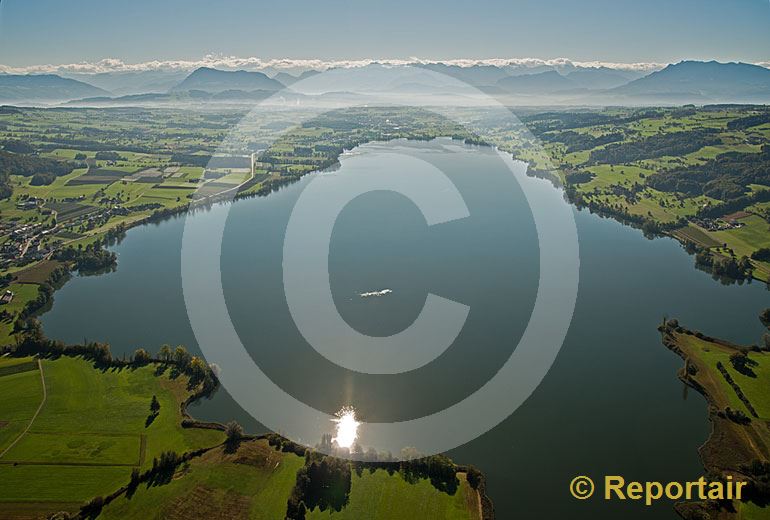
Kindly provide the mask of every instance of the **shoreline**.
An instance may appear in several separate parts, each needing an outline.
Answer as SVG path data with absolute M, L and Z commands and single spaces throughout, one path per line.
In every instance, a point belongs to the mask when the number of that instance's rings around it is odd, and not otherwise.
M 426 141 L 422 138 L 397 137 L 392 139 L 373 139 L 369 141 L 356 142 L 352 149 L 343 148 L 323 166 L 314 170 L 291 175 L 273 174 L 257 183 L 258 177 L 252 173 L 249 179 L 230 189 L 182 204 L 176 207 L 155 210 L 152 214 L 139 218 L 128 223 L 123 222 L 112 228 L 88 237 L 89 241 L 103 239 L 117 230 L 118 235 L 112 240 L 110 246 L 120 242 L 129 230 L 200 210 L 206 210 L 219 203 L 234 203 L 239 200 L 248 198 L 265 197 L 282 188 L 298 181 L 304 176 L 323 172 L 340 164 L 339 160 L 346 152 L 350 152 L 363 145 L 380 142 L 385 143 L 402 139 L 409 141 Z M 660 227 L 655 220 L 644 217 L 635 218 L 599 207 L 582 204 L 571 195 L 572 191 L 555 172 L 538 169 L 534 163 L 518 158 L 514 152 L 504 150 L 499 146 L 485 141 L 468 143 L 467 137 L 463 142 L 471 146 L 490 146 L 503 153 L 508 155 L 515 161 L 520 161 L 526 165 L 525 174 L 530 177 L 545 180 L 551 183 L 554 188 L 563 192 L 566 203 L 581 211 L 585 209 L 601 218 L 609 218 L 625 226 L 640 230 L 648 238 L 669 238 L 675 240 L 689 256 L 696 258 L 693 268 L 711 274 L 713 280 L 739 284 L 749 283 L 753 280 L 766 282 L 757 276 L 757 270 L 752 270 L 750 277 L 739 279 L 719 276 L 698 265 L 697 261 L 697 250 L 692 250 L 692 243 L 678 236 L 674 228 L 670 229 Z M 48 280 L 40 282 L 30 281 L 19 282 L 19 277 L 27 271 L 34 271 L 47 262 L 59 262 L 47 256 L 47 258 L 12 272 L 14 282 L 45 284 Z M 446 138 L 462 140 L 455 135 L 434 136 L 431 140 Z M 50 307 L 53 302 L 53 294 L 42 312 L 33 316 L 43 315 Z M 650 222 L 656 225 L 656 230 L 645 230 L 645 224 Z M 65 262 L 69 273 L 75 270 Z M 253 186 L 260 186 L 257 190 L 249 191 Z M 61 287 L 54 286 L 54 292 Z M 234 195 L 224 195 L 234 191 Z

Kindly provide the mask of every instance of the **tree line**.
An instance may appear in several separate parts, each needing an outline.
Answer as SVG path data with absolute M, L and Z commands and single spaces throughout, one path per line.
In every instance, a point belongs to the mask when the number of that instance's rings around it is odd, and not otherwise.
M 11 197 L 12 189 L 10 182 L 10 175 L 18 175 L 26 177 L 33 177 L 34 185 L 49 184 L 57 177 L 71 173 L 74 168 L 73 163 L 29 155 L 11 153 L 5 150 L 0 150 L 0 199 Z
M 305 465 L 298 471 L 295 485 L 287 503 L 286 519 L 304 520 L 307 512 L 315 509 L 340 511 L 348 503 L 353 470 L 360 476 L 365 469 L 372 473 L 379 469 L 386 471 L 392 476 L 397 472 L 407 483 L 414 484 L 423 479 L 429 480 L 432 486 L 443 493 L 454 495 L 459 487 L 457 472 L 463 469 L 466 473 L 468 482 L 474 490 L 482 489 L 484 482 L 483 474 L 475 467 L 460 468 L 444 455 L 437 455 L 422 457 L 416 454 L 414 458 L 407 458 L 400 461 L 374 459 L 349 461 L 345 459 L 324 454 L 313 449 L 304 449 Z
M 653 135 L 639 141 L 611 144 L 602 149 L 590 151 L 588 162 L 592 164 L 621 164 L 665 156 L 682 156 L 696 151 L 705 146 L 721 144 L 721 140 L 715 130 L 704 129 L 684 132 L 665 133 Z
M 565 144 L 567 153 L 588 150 L 604 145 L 624 140 L 624 134 L 621 132 L 614 132 L 608 133 L 595 137 L 589 133 L 581 133 L 570 130 L 562 132 L 542 135 L 541 139 L 548 142 L 559 142 Z

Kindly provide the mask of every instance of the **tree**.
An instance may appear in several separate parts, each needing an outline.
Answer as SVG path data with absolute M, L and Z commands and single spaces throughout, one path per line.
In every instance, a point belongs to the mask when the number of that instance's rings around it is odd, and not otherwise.
M 165 344 L 163 345 L 162 345 L 158 353 L 158 358 L 162 360 L 167 362 L 171 360 L 172 358 L 172 351 L 170 345 L 166 344 Z
M 752 259 L 760 261 L 766 261 L 770 260 L 770 248 L 760 248 L 752 253 L 751 256 Z
M 141 480 L 141 475 L 139 469 L 135 467 L 132 471 L 129 483 L 126 490 L 126 497 L 130 499 L 135 493 Z
M 768 351 L 770 351 L 770 334 L 766 333 L 762 335 L 763 350 Z
M 749 358 L 747 352 L 736 352 L 730 355 L 729 359 L 734 369 L 740 373 L 748 376 L 755 377 L 755 374 L 751 367 L 756 366 L 757 362 Z
M 192 385 L 196 385 L 204 379 L 207 374 L 209 369 L 208 366 L 204 360 L 196 356 L 193 356 L 190 361 L 188 369 L 190 377 L 190 382 Z
M 157 395 L 153 395 L 151 400 L 150 409 L 153 414 L 158 414 L 160 410 L 160 404 L 156 396 Z
M 478 487 L 482 481 L 483 477 L 482 473 L 475 467 L 471 465 L 472 466 L 468 466 L 467 475 L 467 480 L 470 486 L 474 489 L 478 489 Z
M 244 434 L 242 426 L 235 421 L 230 421 L 226 426 L 225 432 L 226 436 L 225 447 L 225 452 L 232 453 L 237 451 Z
M 175 348 L 173 356 L 173 360 L 178 366 L 181 370 L 186 371 L 190 364 L 192 356 L 188 353 L 184 346 L 180 345 Z
M 64 511 L 59 511 L 61 512 L 54 513 L 47 517 L 47 520 L 70 520 L 73 518 L 69 513 Z
M 148 364 L 151 360 L 150 354 L 144 349 L 140 348 L 135 351 L 133 359 L 133 364 L 137 366 L 142 366 Z
M 86 505 L 81 506 L 81 516 L 88 518 L 96 518 L 101 512 L 104 506 L 104 497 L 98 496 L 89 501 Z
M 760 322 L 761 321 L 764 326 L 770 328 L 770 308 L 766 308 L 760 313 L 759 318 Z

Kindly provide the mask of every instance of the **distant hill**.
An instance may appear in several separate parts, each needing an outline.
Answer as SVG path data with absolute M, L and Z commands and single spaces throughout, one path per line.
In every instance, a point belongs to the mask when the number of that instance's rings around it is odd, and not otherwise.
M 669 96 L 678 100 L 740 102 L 770 102 L 770 70 L 760 66 L 743 63 L 729 63 L 689 61 L 683 61 L 611 90 L 607 93 L 618 95 L 664 99 Z
M 86 83 L 52 74 L 36 75 L 13 75 L 5 74 L 0 76 L 0 101 L 17 103 L 24 102 L 37 102 L 44 101 L 48 102 L 63 101 L 88 97 L 110 95 L 107 91 Z
M 303 72 L 298 76 L 298 80 L 303 80 L 312 77 L 321 73 L 322 72 L 320 72 L 316 70 L 307 70 Z
M 319 72 L 315 70 L 308 70 L 303 72 L 297 76 L 284 72 L 279 72 L 273 76 L 274 80 L 278 81 L 284 85 L 287 86 L 302 80 L 313 76 L 319 74 Z
M 578 85 L 567 77 L 563 76 L 555 71 L 546 71 L 541 73 L 521 75 L 506 77 L 497 82 L 497 86 L 502 89 L 511 93 L 534 94 L 544 94 L 573 89 L 578 88 Z
M 283 89 L 285 85 L 278 81 L 260 72 L 238 71 L 226 71 L 205 67 L 201 67 L 192 72 L 180 83 L 174 87 L 172 91 L 181 91 L 200 90 L 213 93 L 231 90 L 252 91 L 258 90 L 275 91 Z
M 294 83 L 299 80 L 299 78 L 288 73 L 284 72 L 279 72 L 272 78 L 277 81 L 286 86 L 288 86 Z
M 93 74 L 65 74 L 70 78 L 85 82 L 108 91 L 117 96 L 158 92 L 166 92 L 185 79 L 190 71 L 170 70 L 149 70 L 147 71 L 115 72 L 109 72 Z
M 116 97 L 98 96 L 69 101 L 66 105 L 81 106 L 136 106 L 162 104 L 207 103 L 214 102 L 225 102 L 229 101 L 242 102 L 260 101 L 268 98 L 273 95 L 276 91 L 256 90 L 252 91 L 232 90 L 225 90 L 217 92 L 209 92 L 201 90 L 186 90 L 164 93 L 154 93 L 134 94 Z
M 39 75 L 18 75 L 0 74 L 0 104 L 74 102 L 78 104 L 154 104 L 252 101 L 265 99 L 278 92 L 280 96 L 273 102 L 324 102 L 362 96 L 369 102 L 378 95 L 389 101 L 393 96 L 440 96 L 444 99 L 456 98 L 459 104 L 478 97 L 479 90 L 504 102 L 530 104 L 617 105 L 739 103 L 770 103 L 770 70 L 760 66 L 743 63 L 683 61 L 644 76 L 640 71 L 601 67 L 577 66 L 571 63 L 543 64 L 532 66 L 527 64 L 458 66 L 453 64 L 437 63 L 396 66 L 374 63 L 360 67 L 331 69 L 325 72 L 269 69 L 272 78 L 261 71 L 227 71 L 204 67 L 189 73 L 177 70 L 160 70 L 95 74 Z
M 429 64 L 415 65 L 438 73 L 447 75 L 474 86 L 486 86 L 493 85 L 499 80 L 511 74 L 502 68 L 490 65 L 475 65 L 467 67 L 462 67 L 455 65 L 448 65 L 441 63 L 431 63 Z
M 597 67 L 595 68 L 578 68 L 565 75 L 576 87 L 591 89 L 608 89 L 617 87 L 626 84 L 632 80 L 638 79 L 643 74 L 616 70 L 605 67 Z

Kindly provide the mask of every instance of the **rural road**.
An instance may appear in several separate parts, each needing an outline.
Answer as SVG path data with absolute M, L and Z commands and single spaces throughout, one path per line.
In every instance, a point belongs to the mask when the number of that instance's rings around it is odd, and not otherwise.
M 7 447 L 0 454 L 1 459 L 29 430 L 42 409 L 45 403 L 47 398 L 47 394 L 43 370 L 42 364 L 40 358 L 37 361 L 40 374 L 43 392 L 43 398 L 34 415 L 33 415 L 24 431 L 20 433 L 18 437 Z

